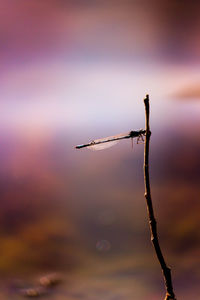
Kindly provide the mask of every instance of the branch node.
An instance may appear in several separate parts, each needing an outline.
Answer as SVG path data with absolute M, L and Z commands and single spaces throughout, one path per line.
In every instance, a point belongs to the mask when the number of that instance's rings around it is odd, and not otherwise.
M 154 218 L 150 220 L 149 223 L 151 226 L 155 226 L 157 223 L 156 219 Z

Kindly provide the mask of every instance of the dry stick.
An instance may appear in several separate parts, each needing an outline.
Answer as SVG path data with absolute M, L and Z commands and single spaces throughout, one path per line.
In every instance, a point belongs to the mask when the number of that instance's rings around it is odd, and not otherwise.
M 151 235 L 151 240 L 152 242 L 158 259 L 163 273 L 165 284 L 166 291 L 166 295 L 165 300 L 167 300 L 171 299 L 176 300 L 173 290 L 171 275 L 171 269 L 167 266 L 162 253 L 159 243 L 157 232 L 157 226 L 152 203 L 150 186 L 149 169 L 149 146 L 151 133 L 149 125 L 149 97 L 147 94 L 145 100 L 144 98 L 145 112 L 145 128 L 146 132 L 145 137 L 144 160 L 144 175 L 145 193 L 148 215 L 149 219 L 149 223 Z

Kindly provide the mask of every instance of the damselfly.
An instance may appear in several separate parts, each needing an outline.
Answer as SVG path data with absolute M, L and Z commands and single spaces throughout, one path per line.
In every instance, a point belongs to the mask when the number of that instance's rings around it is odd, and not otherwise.
M 142 130 L 135 131 L 131 131 L 127 133 L 118 134 L 118 135 L 111 136 L 104 138 L 94 140 L 86 144 L 78 145 L 74 148 L 79 149 L 80 149 L 85 147 L 92 150 L 101 150 L 112 147 L 113 146 L 123 139 L 133 138 L 137 138 L 137 143 L 141 141 L 143 141 L 143 137 L 145 134 L 145 130 L 141 129 Z

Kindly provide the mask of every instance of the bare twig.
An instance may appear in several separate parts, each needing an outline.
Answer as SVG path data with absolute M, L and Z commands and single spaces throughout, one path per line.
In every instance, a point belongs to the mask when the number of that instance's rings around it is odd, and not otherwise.
M 149 125 L 149 97 L 147 94 L 145 100 L 144 98 L 145 112 L 145 128 L 146 132 L 145 137 L 144 160 L 144 177 L 145 191 L 145 195 L 147 207 L 151 236 L 151 240 L 155 250 L 158 259 L 163 273 L 165 283 L 166 293 L 165 300 L 169 300 L 171 299 L 176 300 L 173 290 L 171 275 L 171 269 L 167 266 L 160 247 L 158 238 L 156 220 L 154 214 L 153 206 L 152 203 L 150 186 L 149 169 L 149 146 L 151 133 Z

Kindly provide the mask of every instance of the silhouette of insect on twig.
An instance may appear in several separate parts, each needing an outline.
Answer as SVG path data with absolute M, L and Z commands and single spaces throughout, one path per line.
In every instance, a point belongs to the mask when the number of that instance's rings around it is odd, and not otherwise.
M 137 143 L 144 141 L 143 137 L 145 134 L 145 130 L 143 129 L 139 129 L 141 130 L 126 132 L 128 133 L 123 133 L 112 136 L 107 137 L 94 140 L 86 144 L 78 145 L 75 147 L 76 149 L 87 148 L 91 150 L 101 150 L 112 147 L 113 146 L 119 142 L 120 140 L 127 139 L 131 138 L 132 141 L 134 138 L 137 138 Z
M 173 291 L 173 288 L 170 268 L 167 265 L 161 250 L 158 238 L 157 229 L 157 225 L 155 217 L 154 212 L 151 195 L 150 181 L 149 170 L 149 149 L 150 139 L 151 133 L 149 123 L 149 115 L 150 111 L 149 106 L 149 98 L 148 94 L 144 100 L 145 110 L 145 130 L 141 129 L 138 131 L 131 131 L 127 133 L 113 136 L 101 139 L 98 139 L 86 144 L 76 146 L 75 149 L 80 149 L 85 147 L 92 150 L 101 150 L 110 147 L 114 145 L 120 140 L 131 138 L 133 147 L 133 138 L 137 138 L 137 144 L 144 143 L 144 176 L 145 194 L 148 216 L 149 220 L 149 224 L 151 235 L 151 240 L 163 273 L 164 281 L 165 286 L 166 290 L 165 300 L 176 300 L 175 295 Z

